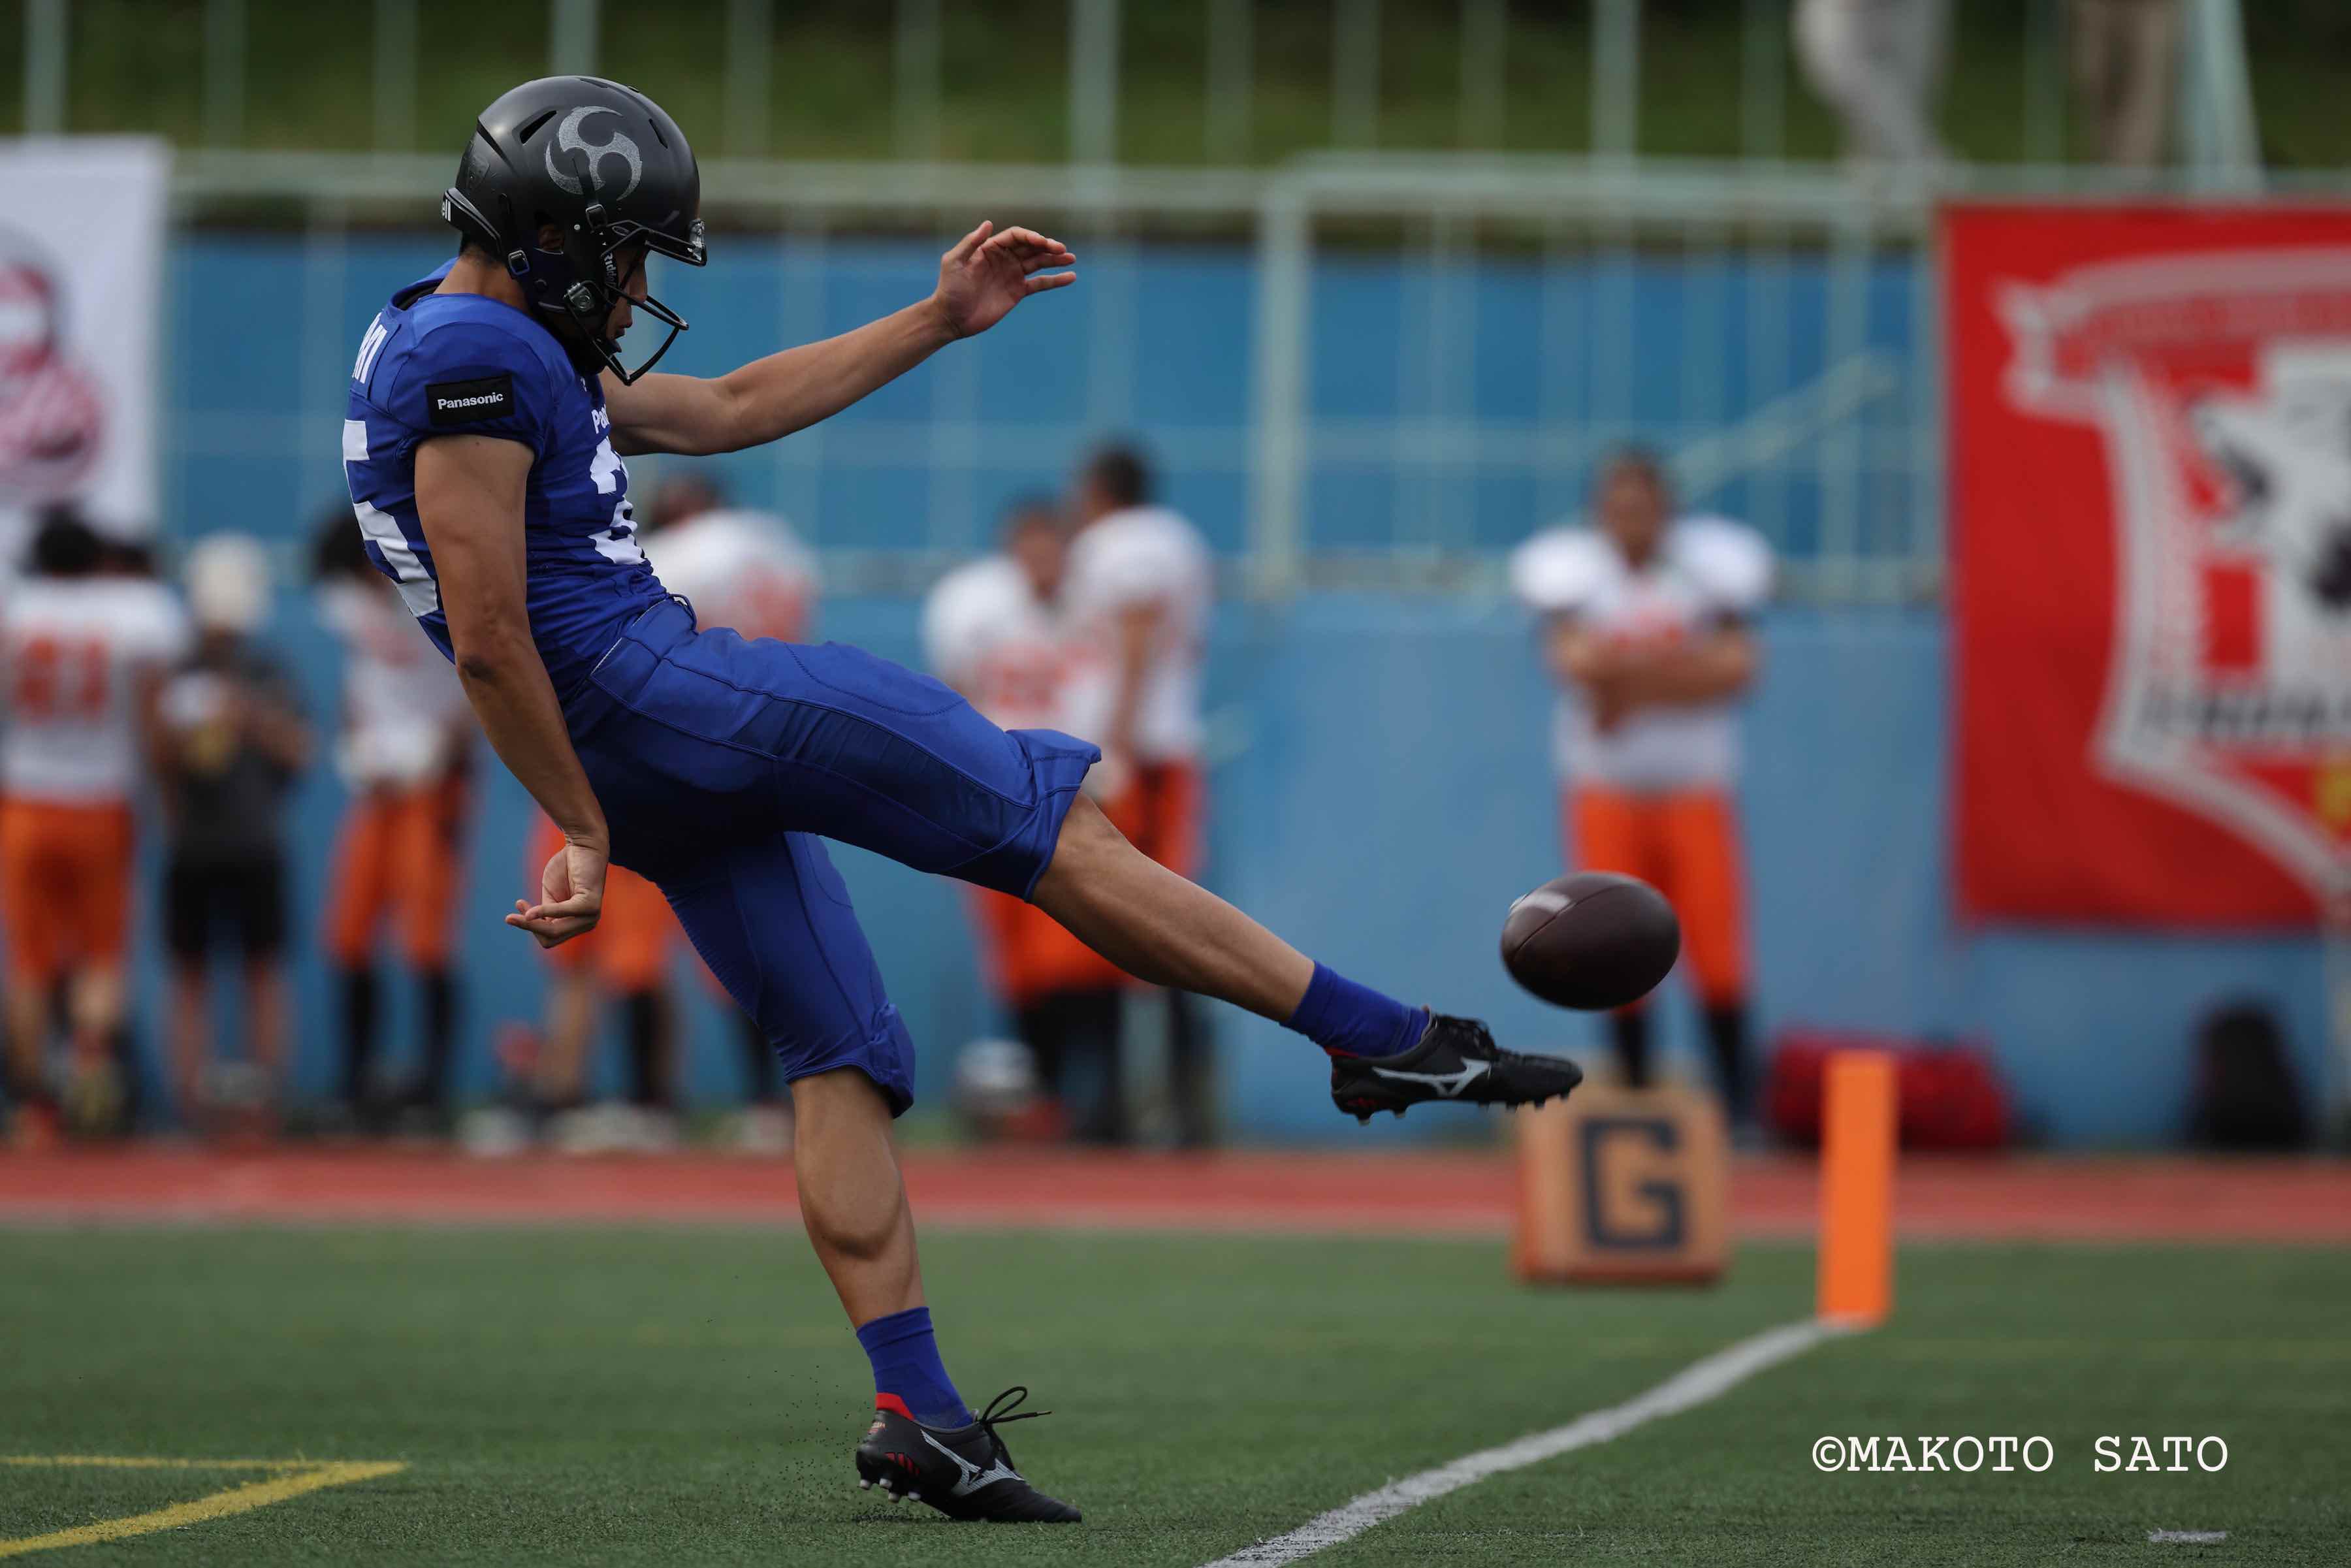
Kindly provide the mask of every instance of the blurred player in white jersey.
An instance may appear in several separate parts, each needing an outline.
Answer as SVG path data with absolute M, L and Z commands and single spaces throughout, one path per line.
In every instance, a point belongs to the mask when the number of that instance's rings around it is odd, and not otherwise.
M 1213 603 L 1213 561 L 1205 541 L 1187 519 L 1155 500 L 1155 476 L 1140 453 L 1114 444 L 1093 453 L 1076 474 L 1071 507 L 1077 527 L 1062 596 L 1080 653 L 1064 727 L 1102 747 L 1104 758 L 1088 781 L 1113 822 L 1151 859 L 1189 879 L 1198 869 L 1204 789 L 1201 764 L 1200 680 L 1207 621 Z M 1179 1145 L 1194 1148 L 1212 1142 L 1212 1050 L 1196 998 L 1173 989 L 1165 993 L 1169 1009 L 1170 1088 Z
M 319 616 L 344 643 L 343 709 L 335 760 L 350 797 L 336 849 L 335 894 L 324 913 L 323 946 L 338 971 L 344 1047 L 340 1092 L 356 1124 L 375 1131 L 398 1109 L 434 1118 L 449 1109 L 460 1000 L 454 963 L 455 930 L 461 898 L 466 821 L 472 808 L 474 720 L 455 674 L 430 645 L 421 646 L 395 588 L 371 566 L 346 507 L 322 519 L 314 551 Z M 420 1066 L 407 1088 L 388 1096 L 377 1080 L 381 959 L 397 951 L 415 975 L 419 989 Z
M 933 670 L 1000 727 L 1066 728 L 1078 654 L 1060 604 L 1070 546 L 1066 523 L 1050 497 L 1018 500 L 1008 510 L 1000 549 L 946 575 L 925 601 L 922 624 L 926 657 Z M 1070 1114 L 1070 1131 L 1081 1141 L 1115 1145 L 1128 1140 L 1118 1036 L 1126 977 L 1033 904 L 975 885 L 967 895 L 992 988 L 1014 1020 L 1016 1033 L 1035 1056 L 1038 1074 Z
M 648 537 L 659 538 L 661 580 L 693 604 L 698 625 L 733 629 L 744 635 L 800 643 L 812 636 L 820 582 L 816 558 L 781 517 L 725 507 L 718 489 L 701 475 L 690 473 L 665 480 L 656 491 Z
M 655 494 L 649 549 L 665 585 L 693 604 L 698 625 L 730 628 L 746 636 L 803 643 L 813 636 L 821 580 L 816 558 L 781 517 L 726 507 L 716 486 L 691 470 L 663 481 Z M 774 1150 L 789 1140 L 790 1103 L 779 1082 L 775 1053 L 751 1018 L 727 1001 L 713 979 L 712 988 L 737 1029 L 746 1078 L 747 1106 L 737 1141 L 749 1151 Z
M 1767 544 L 1754 530 L 1720 517 L 1674 517 L 1670 481 L 1658 457 L 1642 448 L 1625 448 L 1603 465 L 1594 491 L 1597 528 L 1551 528 L 1521 544 L 1510 563 L 1515 593 L 1543 618 L 1545 664 L 1563 689 L 1555 721 L 1555 758 L 1565 782 L 1565 823 L 1581 867 L 1634 874 L 1659 887 L 1680 915 L 1687 968 L 1702 1008 L 1720 1082 L 1736 1121 L 1750 1108 L 1746 1049 L 1749 980 L 1735 790 L 1740 750 L 1737 701 L 1753 679 L 1761 658 L 1750 622 L 1770 594 L 1773 567 Z M 1612 1019 L 1621 1071 L 1635 1086 L 1648 1081 L 1649 1017 L 1638 1005 Z
M 7 1087 L 18 1141 L 37 1145 L 55 1139 L 57 1124 L 47 1057 L 51 998 L 64 983 L 77 1081 L 99 1077 L 125 1018 L 124 946 L 131 888 L 135 800 L 144 781 L 159 679 L 186 651 L 191 634 L 175 598 L 153 581 L 100 574 L 106 547 L 86 522 L 60 509 L 36 530 L 26 573 L 0 598 L 0 666 L 5 675 L 5 712 L 0 718 L 0 915 L 7 928 Z

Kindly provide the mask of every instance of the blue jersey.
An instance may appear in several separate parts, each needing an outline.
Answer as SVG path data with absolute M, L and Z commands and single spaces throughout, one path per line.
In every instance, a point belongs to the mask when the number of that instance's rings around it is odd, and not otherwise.
M 354 365 L 341 444 L 349 487 L 371 561 L 397 584 L 404 601 L 444 654 L 452 653 L 437 575 L 415 504 L 414 460 L 418 444 L 438 434 L 474 434 L 513 440 L 533 452 L 523 515 L 528 563 L 528 609 L 535 643 L 559 693 L 574 688 L 634 617 L 664 596 L 638 544 L 625 465 L 614 451 L 601 380 L 576 368 L 549 329 L 524 311 L 481 295 L 433 293 L 447 266 L 396 293 L 364 334 Z
M 851 1067 L 863 1071 L 899 1112 L 913 1101 L 913 1047 L 821 841 L 831 838 L 1023 898 L 1043 873 L 1098 748 L 1053 731 L 1003 732 L 943 684 L 842 644 L 800 645 L 698 627 L 685 606 L 670 601 L 642 556 L 599 380 L 577 371 L 551 333 L 530 315 L 480 296 L 433 294 L 438 274 L 397 292 L 367 330 L 354 365 L 342 445 L 350 488 L 371 561 L 392 579 L 443 653 L 451 652 L 440 583 L 414 502 L 415 450 L 436 434 L 482 434 L 520 443 L 533 453 L 524 507 L 528 616 L 582 770 L 606 816 L 611 861 L 657 883 L 700 955 L 775 1049 L 788 1081 Z

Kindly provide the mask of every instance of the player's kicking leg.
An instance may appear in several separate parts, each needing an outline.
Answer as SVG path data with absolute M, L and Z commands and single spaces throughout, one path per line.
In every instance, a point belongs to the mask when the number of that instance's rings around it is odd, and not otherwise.
M 1144 980 L 1228 1000 L 1304 1035 L 1332 1056 L 1333 1100 L 1358 1117 L 1439 1099 L 1502 1106 L 1535 1103 L 1569 1092 L 1582 1074 L 1565 1060 L 1499 1051 L 1481 1024 L 1398 1002 L 1312 961 L 1227 903 L 1141 854 L 1079 789 L 1100 750 L 1058 731 L 998 729 L 946 685 L 852 647 L 747 641 L 728 631 L 697 632 L 686 613 L 665 605 L 649 612 L 596 667 L 599 699 L 573 716 L 575 728 L 612 724 L 611 713 L 676 715 L 661 741 L 624 754 L 592 742 L 580 752 L 616 829 L 635 813 L 614 798 L 643 791 L 649 813 L 673 810 L 681 786 L 699 799 L 695 819 L 711 834 L 726 834 L 739 811 L 794 831 L 859 845 L 911 866 L 1029 898 L 1105 957 Z M 704 762 L 677 753 L 678 732 L 714 737 L 730 760 Z
M 1538 1103 L 1566 1093 L 1581 1082 L 1581 1071 L 1564 1059 L 1501 1051 L 1482 1023 L 1405 1006 L 1315 963 L 1233 906 L 1144 855 L 1089 801 L 1080 799 L 1062 821 L 1052 861 L 1031 892 L 1031 899 L 1089 945 L 1140 979 L 1219 998 L 1303 1033 L 1332 1057 L 1333 1102 L 1363 1121 L 1383 1109 L 1400 1116 L 1414 1103 L 1442 1100 L 1507 1105 Z
M 912 1100 L 913 1046 L 820 840 L 828 837 L 1035 902 L 1107 957 L 1145 979 L 1226 999 L 1287 1024 L 1332 1053 L 1342 1107 L 1363 1114 L 1429 1098 L 1520 1104 L 1566 1092 L 1578 1077 L 1571 1063 L 1497 1051 L 1481 1026 L 1404 1005 L 1317 965 L 1227 904 L 1141 855 L 1079 791 L 1097 748 L 1053 731 L 1002 732 L 945 685 L 852 648 L 747 642 L 728 631 L 697 632 L 682 609 L 657 605 L 604 657 L 568 713 L 581 760 L 613 827 L 615 861 L 654 875 L 708 967 L 775 1047 L 798 1112 L 795 1158 L 809 1232 L 873 1367 L 877 1411 L 855 1458 L 861 1479 L 963 1518 L 1074 1521 L 1077 1511 L 1040 1493 L 1017 1473 L 996 1431 L 1017 1401 L 1008 1391 L 975 1416 L 946 1375 L 923 1299 L 911 1219 L 886 1128 Z

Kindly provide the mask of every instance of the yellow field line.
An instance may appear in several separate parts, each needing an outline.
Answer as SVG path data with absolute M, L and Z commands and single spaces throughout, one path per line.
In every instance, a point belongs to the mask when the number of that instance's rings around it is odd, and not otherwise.
M 364 1461 L 204 1461 L 60 1455 L 55 1458 L 5 1457 L 0 1462 L 18 1466 L 75 1466 L 138 1469 L 267 1469 L 280 1472 L 262 1479 L 141 1514 L 98 1521 L 38 1536 L 0 1541 L 0 1558 L 109 1542 L 203 1522 L 248 1511 L 327 1488 L 381 1478 L 406 1469 L 402 1462 Z
M 324 1462 L 303 1459 L 204 1459 L 134 1456 L 63 1455 L 56 1456 L 0 1456 L 0 1464 L 30 1468 L 75 1468 L 227 1469 L 281 1469 L 305 1468 Z

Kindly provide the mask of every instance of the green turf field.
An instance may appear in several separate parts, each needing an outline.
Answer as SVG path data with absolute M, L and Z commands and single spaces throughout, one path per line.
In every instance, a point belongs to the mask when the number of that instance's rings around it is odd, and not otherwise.
M 1202 1563 L 1408 1473 L 1627 1398 L 1708 1353 L 1806 1310 L 1810 1253 L 1750 1248 L 1725 1290 L 1532 1293 L 1505 1283 L 1492 1244 L 1020 1234 L 936 1236 L 926 1245 L 932 1292 L 950 1364 L 975 1401 L 1022 1380 L 1058 1415 L 1007 1430 L 1025 1470 L 1087 1511 L 1079 1529 L 961 1527 L 857 1491 L 847 1458 L 868 1402 L 862 1363 L 799 1237 L 701 1228 L 678 1231 L 0 1231 L 0 1454 L 212 1460 L 400 1461 L 405 1469 L 135 1539 L 60 1548 L 37 1563 Z M 1828 1343 L 1697 1410 L 1434 1501 L 1310 1561 L 1340 1565 L 1414 1563 L 2343 1563 L 2351 1545 L 2351 1254 L 2316 1249 L 1934 1248 L 1906 1253 L 1896 1322 L 1876 1335 Z M 9 1542 L 319 1471 L 0 1465 L 0 1556 Z M 2057 1458 L 2047 1474 L 1818 1474 L 1813 1440 L 1845 1434 L 2046 1434 Z M 2094 1474 L 2096 1434 L 2220 1434 L 2231 1452 L 2222 1474 Z M 2149 1545 L 2152 1529 L 2227 1530 L 2224 1546 Z

